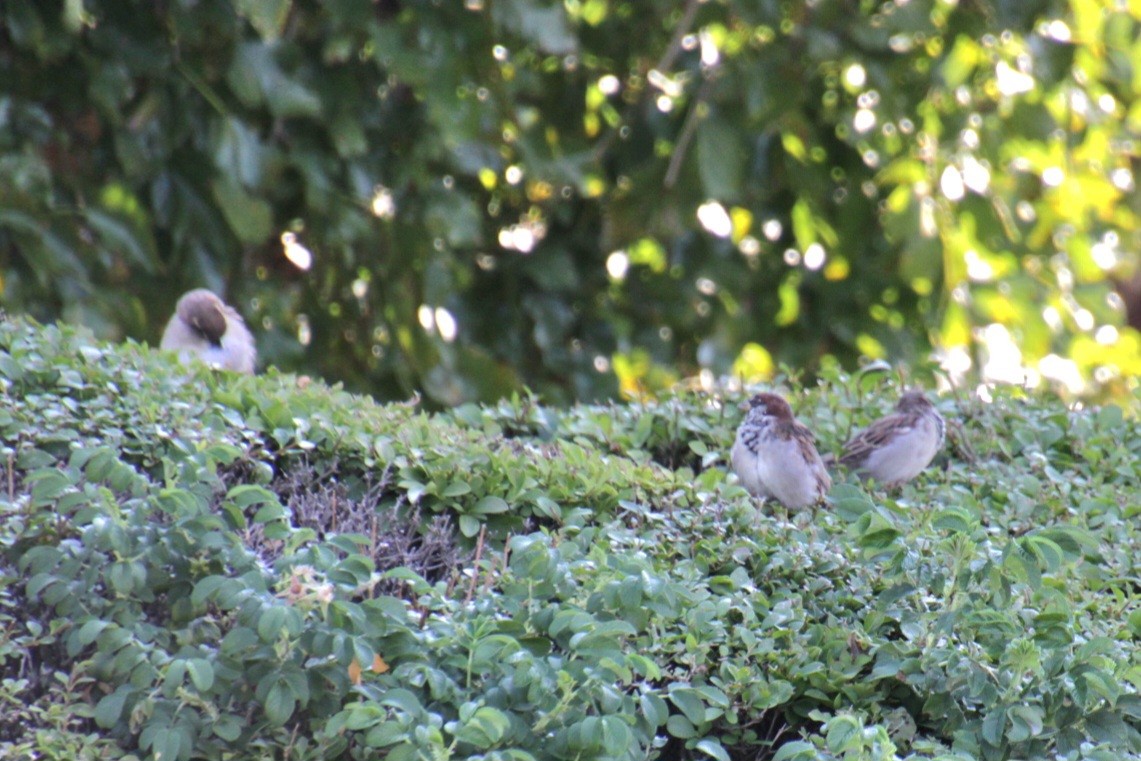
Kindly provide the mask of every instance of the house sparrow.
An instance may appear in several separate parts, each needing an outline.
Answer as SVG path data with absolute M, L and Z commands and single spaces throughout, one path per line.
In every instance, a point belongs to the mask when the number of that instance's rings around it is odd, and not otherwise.
M 738 429 L 731 453 L 732 466 L 748 493 L 761 498 L 774 497 L 787 508 L 800 508 L 820 501 L 831 487 L 831 480 L 814 444 L 814 438 L 809 429 L 795 420 L 791 409 L 784 399 L 772 393 L 759 393 L 741 406 L 749 411 Z
M 210 290 L 197 289 L 185 293 L 178 302 L 175 313 L 166 326 L 160 345 L 162 349 L 176 350 L 184 363 L 194 355 L 214 366 L 243 373 L 253 373 L 256 354 L 253 338 L 240 315 L 231 307 L 225 304 Z
M 844 465 L 884 485 L 896 485 L 914 478 L 929 464 L 942 445 L 945 432 L 944 420 L 922 391 L 912 390 L 904 393 L 897 404 L 895 411 L 877 420 L 846 443 L 839 461 Z

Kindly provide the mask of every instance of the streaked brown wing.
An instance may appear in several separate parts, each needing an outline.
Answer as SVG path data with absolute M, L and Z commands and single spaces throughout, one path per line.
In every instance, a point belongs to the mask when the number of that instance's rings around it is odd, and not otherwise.
M 876 421 L 846 443 L 840 461 L 849 468 L 861 466 L 870 454 L 875 450 L 883 446 L 899 435 L 910 431 L 915 425 L 915 421 L 912 416 L 900 414 L 891 414 Z
M 795 442 L 801 455 L 805 461 L 810 463 L 818 459 L 819 455 L 814 444 L 814 435 L 806 426 L 794 420 L 783 421 L 774 429 L 777 436 L 782 440 Z

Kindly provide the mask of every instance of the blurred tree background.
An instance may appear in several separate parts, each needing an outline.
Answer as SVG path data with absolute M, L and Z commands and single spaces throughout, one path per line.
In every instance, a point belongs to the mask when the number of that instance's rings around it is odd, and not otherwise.
M 262 363 L 315 374 L 388 399 L 423 391 L 435 404 L 493 398 L 526 384 L 553 400 L 594 399 L 661 386 L 692 374 L 764 377 L 781 361 L 799 369 L 879 357 L 914 362 L 935 350 L 948 367 L 971 378 L 1052 383 L 1072 394 L 1126 393 L 1141 370 L 1141 342 L 1126 313 L 1138 301 L 1141 0 L 560 0 L 8 0 L 0 6 L 0 271 L 5 309 L 86 324 L 104 337 L 157 340 L 180 292 L 204 284 L 236 304 L 257 335 Z

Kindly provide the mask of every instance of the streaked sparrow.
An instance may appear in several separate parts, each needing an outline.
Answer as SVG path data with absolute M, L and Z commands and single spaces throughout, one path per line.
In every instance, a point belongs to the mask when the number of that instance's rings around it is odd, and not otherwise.
M 846 443 L 839 461 L 844 465 L 885 485 L 897 485 L 912 479 L 930 463 L 943 444 L 946 422 L 921 390 L 910 390 L 903 394 L 896 406 L 895 411 L 877 420 Z
M 800 508 L 820 501 L 831 487 L 831 480 L 814 444 L 813 434 L 804 425 L 796 421 L 787 402 L 775 393 L 758 393 L 744 405 L 748 411 L 738 430 L 731 452 L 731 463 L 742 484 L 751 495 L 762 498 L 774 497 L 787 508 Z
M 193 355 L 214 366 L 243 373 L 253 373 L 256 354 L 253 338 L 240 315 L 208 289 L 195 289 L 184 294 L 177 303 L 176 310 L 166 327 L 160 344 L 161 348 L 178 352 L 181 360 L 186 363 Z

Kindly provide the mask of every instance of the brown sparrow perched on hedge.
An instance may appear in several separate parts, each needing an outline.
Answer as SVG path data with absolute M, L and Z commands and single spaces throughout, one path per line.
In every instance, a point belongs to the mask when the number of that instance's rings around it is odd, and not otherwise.
M 253 373 L 256 354 L 253 338 L 240 315 L 231 307 L 225 304 L 211 291 L 204 289 L 195 289 L 184 294 L 177 303 L 176 310 L 166 327 L 160 343 L 162 349 L 177 351 L 183 363 L 195 356 L 216 367 L 248 374 Z
M 800 508 L 820 501 L 831 487 L 831 480 L 817 451 L 812 433 L 794 418 L 788 403 L 777 394 L 759 393 L 742 406 L 748 410 L 738 430 L 731 452 L 731 463 L 742 484 L 751 495 L 761 498 L 774 497 L 787 508 Z
M 945 432 L 945 421 L 922 391 L 912 390 L 904 393 L 897 404 L 895 411 L 876 421 L 846 443 L 839 461 L 844 465 L 885 485 L 896 485 L 912 479 L 928 465 L 942 445 Z

